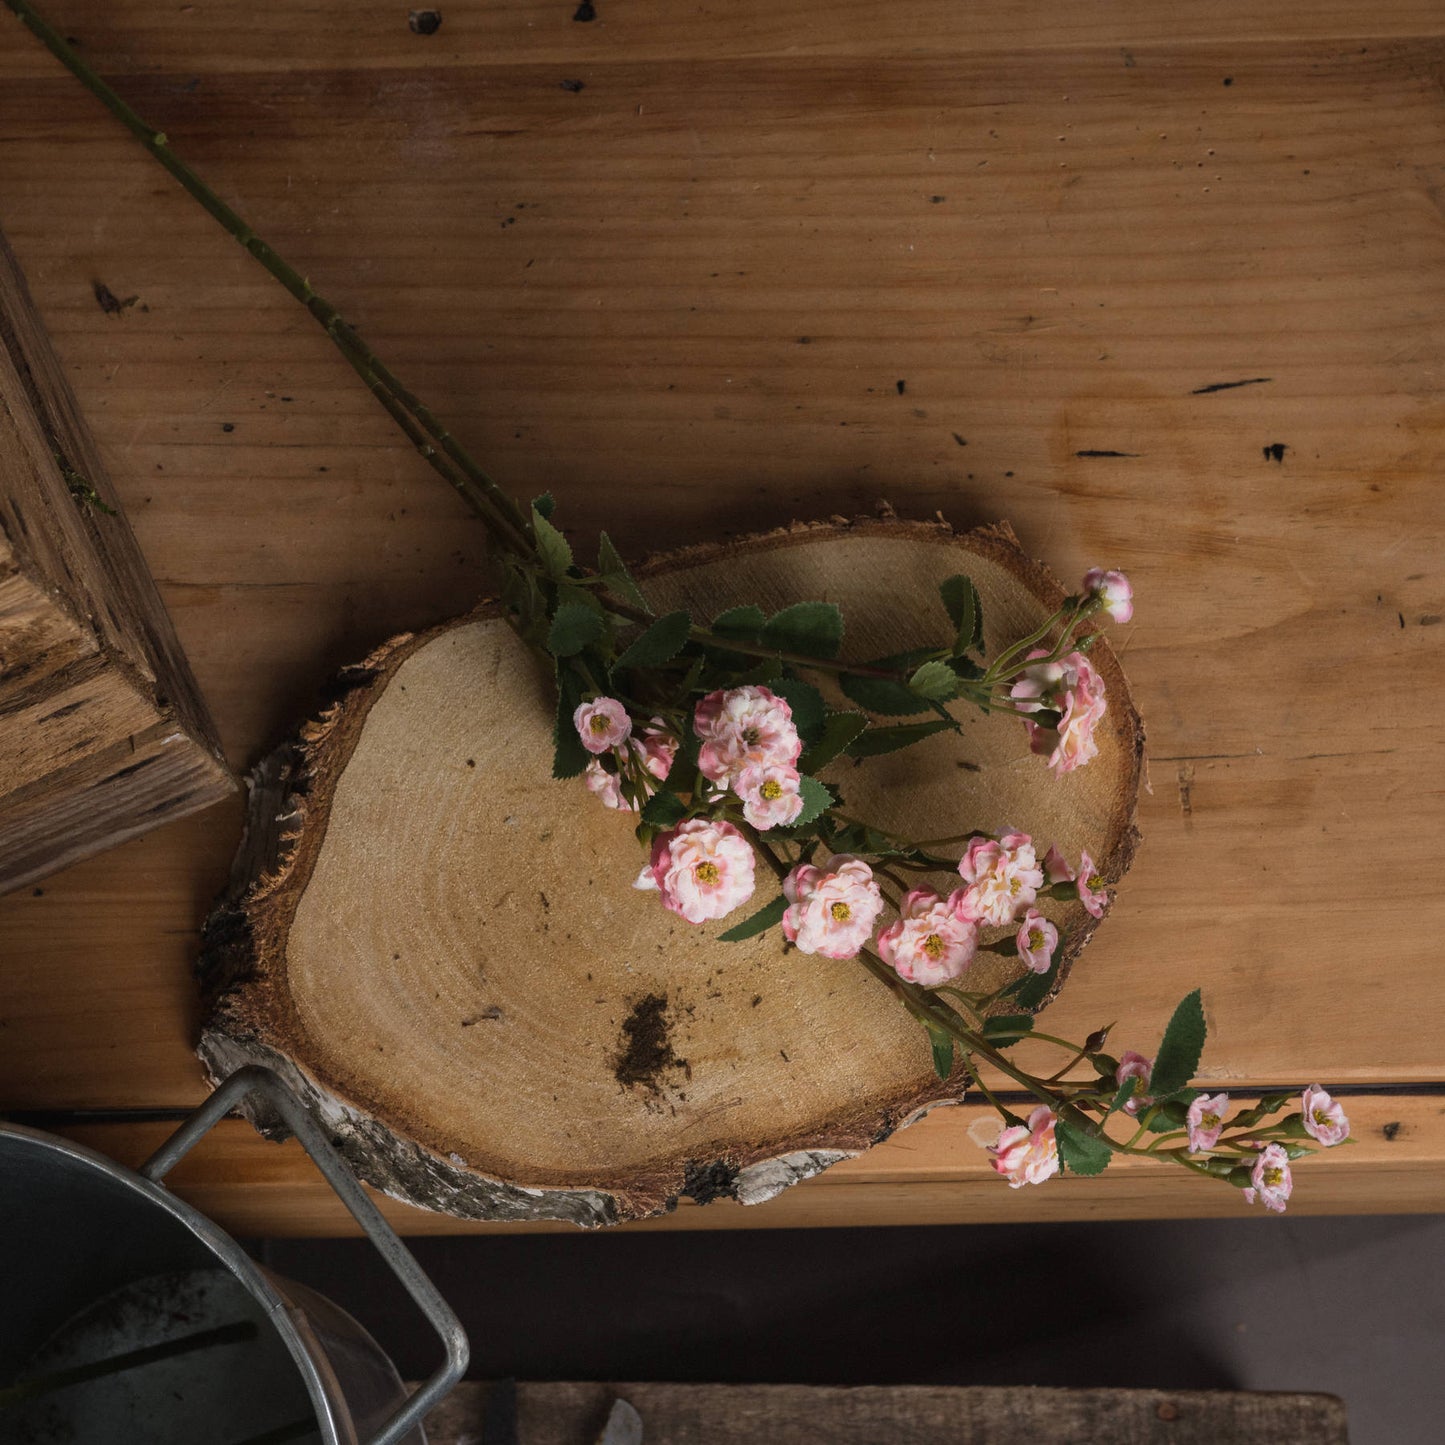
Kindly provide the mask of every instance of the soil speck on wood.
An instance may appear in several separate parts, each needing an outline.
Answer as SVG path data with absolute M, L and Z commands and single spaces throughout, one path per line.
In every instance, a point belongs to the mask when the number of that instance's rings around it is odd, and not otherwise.
M 622 1026 L 619 1038 L 619 1050 L 614 1071 L 617 1081 L 625 1087 L 643 1087 L 654 1093 L 660 1092 L 660 1077 L 673 1069 L 686 1069 L 686 1061 L 678 1057 L 672 1046 L 667 1017 L 668 1000 L 665 994 L 650 994 L 634 1004 Z

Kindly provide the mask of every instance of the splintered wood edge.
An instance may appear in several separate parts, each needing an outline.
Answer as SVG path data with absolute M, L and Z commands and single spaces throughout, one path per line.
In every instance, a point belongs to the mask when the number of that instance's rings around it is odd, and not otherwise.
M 399 634 L 338 676 L 327 708 L 260 763 L 251 776 L 246 828 L 227 889 L 205 921 L 197 971 L 203 994 L 205 1019 L 198 1051 L 213 1084 L 248 1063 L 274 1069 L 326 1128 L 359 1177 L 397 1199 L 464 1218 L 503 1220 L 557 1219 L 592 1227 L 669 1212 L 683 1196 L 702 1204 L 723 1196 L 754 1204 L 875 1145 L 940 1105 L 958 1102 L 963 1070 L 891 1098 L 876 1099 L 798 1137 L 738 1142 L 728 1157 L 631 1170 L 626 1182 L 589 1187 L 527 1186 L 496 1178 L 409 1138 L 407 1120 L 387 1121 L 347 1100 L 347 1084 L 293 1060 L 277 1042 L 305 1038 L 284 980 L 287 937 L 326 835 L 331 802 L 372 707 L 406 659 L 447 631 L 500 616 L 499 605 L 489 600 L 466 614 L 420 633 Z M 1025 555 L 1007 522 L 956 533 L 946 522 L 911 522 L 888 519 L 802 523 L 725 542 L 693 546 L 648 558 L 633 570 L 639 581 L 741 555 L 848 535 L 956 546 L 959 542 L 1013 574 L 1030 593 L 1056 608 L 1066 594 L 1046 567 Z M 1112 886 L 1128 871 L 1141 838 L 1135 825 L 1145 734 L 1117 658 L 1102 638 L 1090 656 L 1104 677 L 1111 705 L 1129 718 L 1130 759 L 1112 809 L 1120 832 L 1099 870 Z M 1055 985 L 1041 1007 L 1054 998 L 1101 920 L 1089 919 L 1068 936 Z M 250 1122 L 270 1137 L 284 1137 L 284 1126 L 261 1106 L 247 1105 Z

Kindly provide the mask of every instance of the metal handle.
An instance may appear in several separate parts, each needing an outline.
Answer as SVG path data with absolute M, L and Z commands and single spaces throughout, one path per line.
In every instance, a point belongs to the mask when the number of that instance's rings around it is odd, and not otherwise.
M 442 1367 L 400 1406 L 372 1438 L 368 1445 L 398 1445 L 463 1377 L 469 1360 L 469 1344 L 459 1321 L 330 1144 L 322 1130 L 276 1073 L 261 1066 L 247 1066 L 232 1074 L 138 1170 L 142 1175 L 157 1184 L 219 1120 L 246 1098 L 257 1094 L 277 1112 L 444 1343 L 446 1358 Z

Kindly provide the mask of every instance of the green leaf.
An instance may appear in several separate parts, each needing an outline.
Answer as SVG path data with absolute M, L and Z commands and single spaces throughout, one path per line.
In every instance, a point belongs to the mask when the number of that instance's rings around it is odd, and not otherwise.
M 887 716 L 907 716 L 929 711 L 931 704 L 901 683 L 845 673 L 839 679 L 840 688 L 849 699 L 871 712 Z
M 582 744 L 573 719 L 576 708 L 581 704 L 586 688 L 585 679 L 572 667 L 559 661 L 557 667 L 558 706 L 554 734 L 554 754 L 553 777 L 559 779 L 576 777 L 584 771 L 590 756 Z
M 555 508 L 555 499 L 549 491 L 532 500 L 532 508 L 544 518 L 550 520 Z
M 718 941 L 737 942 L 755 936 L 780 923 L 789 903 L 785 896 L 779 896 L 744 920 L 718 935 Z
M 842 643 L 844 623 L 841 612 L 835 604 L 819 602 L 802 602 L 781 610 L 768 619 L 760 636 L 761 642 L 768 647 L 828 659 L 836 656 Z
M 1129 1075 L 1124 1081 L 1111 1103 L 1105 1118 L 1123 1109 L 1136 1092 L 1140 1081 L 1138 1075 Z
M 582 603 L 566 602 L 559 606 L 552 620 L 547 642 L 548 650 L 556 657 L 574 656 L 600 637 L 604 629 L 604 620 L 598 613 Z
M 1184 998 L 1176 1009 L 1166 1029 L 1152 1070 L 1150 1092 L 1157 1098 L 1167 1098 L 1188 1086 L 1198 1067 L 1207 1032 L 1202 1006 L 1200 990 L 1196 989 Z
M 982 650 L 982 606 L 976 587 L 967 575 L 959 574 L 945 580 L 938 589 L 957 632 L 953 650 L 955 656 L 970 650 Z
M 650 614 L 652 610 L 645 597 L 635 583 L 622 559 L 605 531 L 599 534 L 599 554 L 598 569 L 606 589 Z
M 555 581 L 565 578 L 574 564 L 571 547 L 563 535 L 534 504 L 532 512 L 533 531 L 538 554 L 545 572 Z
M 959 729 L 953 721 L 934 720 L 922 723 L 894 725 L 869 729 L 847 748 L 848 754 L 855 759 L 881 755 L 902 749 L 941 731 Z
M 727 610 L 713 619 L 710 630 L 721 637 L 744 641 L 756 641 L 767 624 L 766 615 L 759 606 L 750 604 Z
M 818 740 L 802 754 L 798 764 L 800 771 L 815 774 L 841 754 L 847 751 L 868 727 L 868 719 L 861 713 L 847 711 L 828 714 L 825 718 Z
M 1069 1171 L 1082 1176 L 1092 1176 L 1100 1174 L 1108 1167 L 1112 1152 L 1102 1140 L 1073 1125 L 1061 1117 L 1055 1124 L 1055 1136 L 1062 1162 Z
M 654 794 L 643 807 L 640 816 L 642 822 L 663 829 L 670 828 L 682 819 L 687 813 L 687 807 L 679 796 L 671 791 L 662 790 Z
M 953 1067 L 955 1041 L 951 1035 L 944 1030 L 925 1024 L 931 1045 L 933 1065 L 937 1076 L 946 1082 L 950 1077 Z
M 1035 1018 L 1030 1014 L 990 1016 L 984 1023 L 983 1033 L 985 1038 L 998 1043 L 1002 1046 L 1017 1042 L 1028 1035 L 1033 1029 Z
M 818 736 L 824 722 L 826 710 L 822 694 L 809 683 L 795 676 L 785 675 L 783 679 L 773 686 L 772 691 L 789 703 L 793 724 L 804 741 L 811 742 Z
M 796 830 L 812 823 L 835 804 L 835 799 L 831 791 L 823 784 L 811 776 L 803 775 L 800 778 L 800 791 L 803 802 L 802 810 L 799 815 L 789 827 Z
M 691 616 L 685 611 L 675 611 L 664 616 L 645 630 L 618 658 L 614 664 L 614 669 L 655 667 L 664 664 L 677 655 L 687 641 L 691 626 Z
M 1008 992 L 1021 1009 L 1033 1011 L 1043 1003 L 1056 983 L 1063 956 L 1063 938 L 1061 934 L 1060 944 L 1055 951 L 1054 960 L 1047 972 L 1040 974 L 1030 972 L 1009 988 Z
M 909 686 L 912 691 L 932 702 L 943 702 L 951 699 L 958 694 L 958 678 L 950 666 L 945 662 L 938 660 L 931 660 L 925 662 L 915 670 L 909 679 Z

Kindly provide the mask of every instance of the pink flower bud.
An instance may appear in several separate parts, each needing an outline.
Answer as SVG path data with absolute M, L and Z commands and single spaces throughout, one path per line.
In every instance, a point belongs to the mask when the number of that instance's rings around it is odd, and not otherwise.
M 1053 953 L 1059 941 L 1058 931 L 1055 925 L 1044 917 L 1037 909 L 1029 908 L 1017 935 L 1016 944 L 1020 960 L 1032 971 L 1039 974 L 1047 973 L 1051 965 Z
M 654 840 L 649 869 L 653 885 L 661 892 L 663 905 L 693 924 L 725 916 L 751 896 L 754 888 L 754 856 L 751 847 L 738 829 L 728 822 L 692 817 Z M 647 888 L 641 877 L 634 887 Z
M 1121 1088 L 1128 1078 L 1133 1077 L 1139 1080 L 1134 1093 L 1123 1106 L 1125 1112 L 1131 1115 L 1137 1115 L 1142 1107 L 1147 1107 L 1154 1102 L 1145 1092 L 1151 1080 L 1153 1061 L 1134 1051 L 1125 1051 L 1116 1070 L 1116 1082 Z
M 905 979 L 925 987 L 934 987 L 957 978 L 967 970 L 975 954 L 978 934 L 975 924 L 958 916 L 952 899 L 944 900 L 930 888 L 910 891 L 903 901 L 900 917 L 879 933 L 876 944 L 879 956 Z
M 1317 1084 L 1307 1087 L 1302 1096 L 1303 1123 L 1306 1132 L 1327 1148 L 1345 1142 L 1349 1135 L 1349 1123 L 1341 1104 L 1332 1100 L 1331 1095 Z
M 1244 1190 L 1246 1200 L 1252 1204 L 1258 1197 L 1269 1211 L 1283 1213 L 1292 1191 L 1292 1178 L 1288 1155 L 1285 1149 L 1277 1143 L 1270 1143 L 1262 1150 L 1252 1170 L 1252 1187 Z
M 579 706 L 574 713 L 574 724 L 584 747 L 593 754 L 603 753 L 625 742 L 631 733 L 631 721 L 623 704 L 616 699 L 601 696 Z
M 1211 1151 L 1217 1144 L 1224 1127 L 1224 1120 L 1229 1108 L 1229 1098 L 1225 1092 L 1212 1096 L 1200 1094 L 1190 1103 L 1186 1116 L 1189 1151 L 1194 1153 Z
M 1025 834 L 1010 831 L 999 838 L 973 838 L 960 861 L 957 869 L 966 885 L 961 904 L 961 915 L 995 926 L 1010 924 L 1034 902 L 1043 883 L 1043 871 L 1037 862 L 1031 838 Z
M 1059 1158 L 1055 1136 L 1055 1115 L 1047 1106 L 1041 1105 L 1030 1113 L 1027 1126 L 1017 1125 L 1004 1129 L 989 1150 L 992 1167 L 1009 1181 L 1010 1187 L 1017 1188 L 1027 1184 L 1040 1184 L 1059 1171 Z
M 1051 885 L 1075 880 L 1074 870 L 1056 845 L 1051 845 L 1044 857 L 1043 863 L 1046 880 Z
M 803 952 L 838 959 L 853 958 L 867 941 L 884 902 L 868 863 L 850 855 L 835 855 L 824 866 L 800 865 L 791 870 L 782 887 L 789 904 L 782 919 L 783 934 Z
M 1105 613 L 1116 623 L 1129 623 L 1133 614 L 1133 589 L 1127 577 L 1121 572 L 1093 568 L 1088 571 L 1083 580 L 1083 590 L 1086 594 L 1098 598 Z

